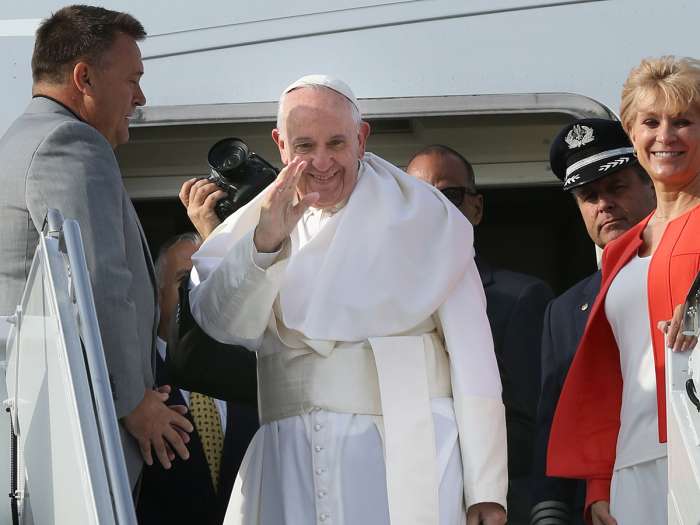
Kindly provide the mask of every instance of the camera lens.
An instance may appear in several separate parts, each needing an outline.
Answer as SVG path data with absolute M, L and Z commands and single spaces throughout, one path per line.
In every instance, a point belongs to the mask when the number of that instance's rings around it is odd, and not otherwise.
M 246 162 L 249 152 L 248 147 L 242 140 L 235 138 L 226 138 L 213 145 L 209 151 L 208 156 L 208 161 L 211 168 L 224 176 L 237 169 Z
M 208 160 L 211 170 L 208 179 L 226 192 L 227 196 L 219 200 L 215 205 L 215 211 L 218 217 L 223 221 L 236 210 L 247 203 L 257 195 L 269 184 L 274 181 L 277 174 L 276 168 L 259 156 L 251 152 L 245 142 L 236 138 L 226 138 L 215 143 L 210 149 L 208 155 Z

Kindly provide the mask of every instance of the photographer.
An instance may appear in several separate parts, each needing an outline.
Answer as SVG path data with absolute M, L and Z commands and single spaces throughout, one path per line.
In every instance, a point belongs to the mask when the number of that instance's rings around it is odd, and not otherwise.
M 274 181 L 278 173 L 277 169 L 263 158 L 250 150 L 245 142 L 237 138 L 224 138 L 213 145 L 208 152 L 208 161 L 211 173 L 205 178 L 193 178 L 184 183 L 179 194 L 180 199 L 187 209 L 188 215 L 202 237 L 206 239 L 219 224 L 234 212 L 249 202 L 265 188 Z
M 180 200 L 187 210 L 187 215 L 203 239 L 206 239 L 211 233 L 221 222 L 215 211 L 216 203 L 228 195 L 227 193 L 218 187 L 216 183 L 204 178 L 193 178 L 186 181 L 183 185 L 179 193 Z

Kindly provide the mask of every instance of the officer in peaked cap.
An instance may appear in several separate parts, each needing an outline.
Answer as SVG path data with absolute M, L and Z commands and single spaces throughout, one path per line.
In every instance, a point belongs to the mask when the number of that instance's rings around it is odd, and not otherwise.
M 635 224 L 650 212 L 649 203 L 655 204 L 653 189 L 649 178 L 637 161 L 632 145 L 619 122 L 601 119 L 582 119 L 573 122 L 563 128 L 553 141 L 550 151 L 550 162 L 553 173 L 563 182 L 563 190 L 573 193 L 587 230 L 593 242 L 601 248 Z M 642 192 L 649 198 L 639 200 L 638 191 Z
M 656 204 L 654 191 L 648 176 L 637 162 L 632 145 L 619 122 L 601 119 L 580 119 L 565 126 L 553 141 L 550 151 L 550 162 L 553 173 L 563 182 L 563 190 L 573 194 L 591 239 L 600 248 L 621 235 L 652 211 Z M 600 288 L 601 276 L 599 271 L 575 285 L 548 305 L 544 319 L 541 361 L 542 387 L 538 409 L 533 468 L 533 505 L 531 511 L 531 524 L 583 524 L 583 509 L 585 494 L 585 482 L 546 476 L 546 453 L 552 419 L 562 386 L 585 326 L 590 309 Z
M 629 167 L 638 166 L 632 145 L 619 122 L 600 119 L 582 119 L 574 122 L 565 127 L 554 140 L 550 150 L 550 162 L 552 170 L 558 178 L 563 181 L 563 190 L 568 191 Z

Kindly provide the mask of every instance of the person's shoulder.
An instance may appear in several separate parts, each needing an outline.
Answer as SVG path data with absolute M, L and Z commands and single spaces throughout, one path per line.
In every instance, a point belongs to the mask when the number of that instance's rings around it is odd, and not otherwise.
M 46 133 L 43 143 L 50 144 L 55 142 L 60 143 L 78 144 L 83 145 L 90 144 L 100 151 L 112 153 L 112 148 L 104 136 L 95 128 L 91 125 L 76 118 L 60 117 L 53 119 L 51 129 Z M 82 151 L 79 153 L 86 153 Z
M 601 271 L 596 272 L 578 282 L 550 302 L 550 309 L 555 310 L 562 308 L 568 308 L 571 304 L 580 302 L 584 298 L 585 300 L 592 299 L 596 296 L 600 287 L 601 277 Z
M 7 133 L 20 132 L 24 135 L 32 137 L 39 141 L 40 145 L 50 144 L 54 142 L 65 143 L 78 142 L 91 143 L 100 148 L 112 149 L 106 139 L 96 128 L 79 118 L 72 110 L 60 103 L 50 98 L 42 96 L 38 96 L 32 99 L 25 111 L 15 122 Z
M 61 112 L 41 111 L 43 105 L 33 99 L 28 108 L 19 116 L 15 119 L 2 137 L 2 143 L 13 145 L 20 143 L 25 145 L 33 143 L 38 145 L 47 138 L 54 130 L 65 122 L 71 120 L 78 120 L 73 116 Z
M 76 171 L 85 172 L 88 178 L 105 182 L 113 177 L 104 177 L 104 173 L 119 174 L 119 168 L 114 151 L 105 137 L 93 126 L 76 118 L 61 118 L 56 120 L 37 146 L 32 162 L 32 166 L 40 166 L 39 171 L 43 173 L 47 164 L 53 165 L 58 168 L 73 166 Z
M 516 283 L 520 283 L 524 286 L 541 283 L 546 284 L 544 280 L 533 275 L 514 271 L 502 268 L 493 268 L 494 279 L 508 281 Z
M 28 179 L 45 183 L 50 179 L 55 184 L 85 185 L 90 184 L 117 186 L 121 183 L 121 175 L 114 151 L 104 136 L 93 126 L 70 115 L 54 114 L 42 120 L 42 124 L 37 124 L 36 128 L 26 134 L 30 150 L 25 150 L 24 155 L 28 162 L 26 174 Z
M 499 268 L 492 268 L 492 275 L 494 283 L 500 286 L 506 287 L 515 295 L 521 295 L 524 293 L 532 293 L 543 292 L 553 295 L 551 288 L 543 279 L 532 275 Z

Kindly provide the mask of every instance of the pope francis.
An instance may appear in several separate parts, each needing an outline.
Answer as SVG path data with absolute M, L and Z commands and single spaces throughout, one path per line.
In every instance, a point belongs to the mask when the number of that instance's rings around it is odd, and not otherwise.
M 228 508 L 226 524 L 447 525 L 504 523 L 507 485 L 505 424 L 499 376 L 485 308 L 485 297 L 473 258 L 473 230 L 467 220 L 441 193 L 365 150 L 370 125 L 362 121 L 355 96 L 343 81 L 323 75 L 310 75 L 291 84 L 281 96 L 276 129 L 271 133 L 286 167 L 264 192 L 221 224 L 195 255 L 191 309 L 203 329 L 221 342 L 244 345 L 257 352 L 261 427 L 247 451 Z

